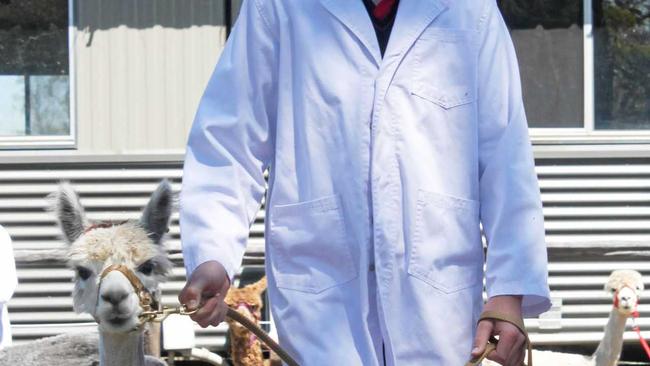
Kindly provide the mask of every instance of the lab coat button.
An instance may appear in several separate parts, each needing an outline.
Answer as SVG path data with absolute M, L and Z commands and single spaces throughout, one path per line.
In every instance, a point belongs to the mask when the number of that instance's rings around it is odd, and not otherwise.
M 370 264 L 368 268 L 370 272 L 374 272 L 375 270 L 375 266 L 374 264 Z

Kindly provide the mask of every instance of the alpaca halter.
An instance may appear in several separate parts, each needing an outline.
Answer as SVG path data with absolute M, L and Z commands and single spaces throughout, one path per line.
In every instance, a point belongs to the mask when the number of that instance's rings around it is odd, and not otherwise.
M 245 302 L 241 301 L 234 306 L 235 309 L 244 308 L 248 311 L 255 320 L 257 323 L 261 320 L 259 315 L 258 314 L 253 308 L 254 307 L 249 304 Z M 250 347 L 254 344 L 254 342 L 258 340 L 258 338 L 254 333 L 249 331 L 250 333 L 247 346 Z
M 639 300 L 638 297 L 633 310 L 631 314 L 632 323 L 632 327 L 639 339 L 639 341 L 647 356 L 650 361 L 650 347 L 645 339 L 642 334 L 639 326 L 635 320 L 640 316 L 638 309 Z M 626 287 L 635 291 L 635 289 L 630 286 L 626 285 L 616 290 L 614 294 L 613 305 L 618 311 L 619 306 L 619 302 L 618 295 L 620 290 Z
M 625 288 L 631 289 L 636 294 L 636 290 L 632 287 L 627 285 L 624 285 L 616 290 L 614 293 L 613 300 L 613 306 L 617 309 L 619 309 L 619 300 L 618 295 L 621 290 Z M 639 300 L 637 296 L 637 300 L 633 311 L 638 315 L 637 309 Z
M 259 315 L 258 314 L 253 308 L 254 307 L 249 304 L 245 302 L 242 301 L 238 302 L 234 308 L 238 308 L 242 307 L 246 309 L 253 317 L 256 321 L 257 321 L 261 320 Z
M 152 294 L 144 285 L 133 271 L 124 265 L 119 265 L 115 264 L 106 268 L 100 275 L 99 288 L 103 280 L 110 272 L 117 271 L 123 274 L 130 283 L 139 299 L 139 304 L 143 311 L 138 316 L 139 322 L 137 328 L 141 327 L 148 322 L 161 322 L 171 314 L 190 315 L 194 314 L 198 309 L 189 312 L 184 305 L 174 308 L 160 307 Z M 98 323 L 100 319 L 96 319 Z M 99 290 L 98 295 L 99 298 Z
M 103 221 L 104 222 L 100 222 L 93 224 L 92 224 L 85 228 L 83 233 L 85 234 L 95 229 L 100 228 L 109 228 L 114 226 L 118 226 L 124 224 L 129 221 L 121 221 L 117 222 Z
M 130 283 L 139 299 L 139 304 L 143 310 L 138 316 L 139 322 L 135 329 L 141 328 L 146 322 L 161 322 L 171 314 L 190 315 L 194 314 L 198 309 L 189 312 L 184 305 L 175 308 L 161 307 L 153 295 L 144 285 L 133 271 L 124 265 L 119 265 L 115 264 L 106 268 L 100 275 L 98 288 L 101 287 L 101 283 L 108 274 L 113 271 L 117 271 L 123 274 Z M 121 221 L 117 222 L 107 221 L 101 221 L 88 226 L 84 229 L 84 234 L 99 228 L 109 228 L 127 223 L 129 221 Z M 100 323 L 100 319 L 95 316 L 96 323 Z M 99 300 L 99 292 L 98 290 L 96 304 Z

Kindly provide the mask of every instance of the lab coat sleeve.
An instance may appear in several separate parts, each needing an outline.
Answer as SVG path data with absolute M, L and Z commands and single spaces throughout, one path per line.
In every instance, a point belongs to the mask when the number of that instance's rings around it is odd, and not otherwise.
M 494 0 L 488 0 L 482 20 L 478 61 L 479 171 L 480 186 L 481 220 L 487 241 L 486 282 L 488 298 L 499 295 L 523 295 L 523 312 L 525 317 L 536 316 L 550 307 L 550 298 L 547 280 L 547 257 L 541 200 L 523 102 L 518 65 L 513 44 L 506 25 Z
M 17 277 L 15 263 L 11 238 L 6 230 L 0 225 L 0 309 L 3 304 L 8 302 L 11 298 L 17 285 Z
M 274 32 L 269 16 L 256 0 L 245 0 L 236 23 L 202 97 L 189 135 L 183 171 L 183 180 L 180 198 L 180 225 L 183 254 L 188 277 L 200 263 L 212 260 L 220 262 L 224 267 L 231 281 L 241 263 L 251 225 L 259 208 L 265 189 L 264 171 L 270 163 L 274 149 L 273 135 L 275 112 L 274 103 L 277 56 Z

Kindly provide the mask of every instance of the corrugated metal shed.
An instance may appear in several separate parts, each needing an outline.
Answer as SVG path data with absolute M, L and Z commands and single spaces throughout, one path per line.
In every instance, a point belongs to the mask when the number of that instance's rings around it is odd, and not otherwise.
M 601 289 L 608 275 L 613 269 L 628 268 L 640 270 L 646 277 L 650 289 L 650 262 L 632 255 L 604 256 L 612 251 L 647 250 L 650 246 L 650 165 L 640 160 L 617 160 L 586 159 L 582 160 L 539 160 L 538 167 L 546 222 L 550 261 L 550 282 L 553 295 L 563 303 L 560 320 L 536 319 L 526 321 L 537 344 L 592 344 L 599 339 L 611 306 L 609 296 Z M 18 342 L 81 328 L 95 327 L 90 317 L 73 314 L 70 297 L 72 272 L 65 268 L 62 260 L 35 260 L 39 253 L 55 254 L 63 247 L 53 218 L 44 212 L 45 196 L 54 190 L 59 179 L 69 179 L 78 191 L 91 219 L 118 219 L 137 218 L 142 207 L 160 179 L 171 178 L 175 190 L 179 189 L 182 171 L 179 163 L 114 164 L 0 165 L 0 223 L 6 227 L 15 241 L 20 282 L 15 297 L 9 305 L 15 338 Z M 164 301 L 173 305 L 185 279 L 179 249 L 178 214 L 174 215 L 167 246 L 175 264 L 173 275 L 163 287 Z M 264 214 L 260 212 L 252 228 L 245 266 L 260 266 L 263 262 L 263 242 Z M 225 326 L 204 330 L 196 327 L 199 345 L 219 349 L 224 343 Z M 650 329 L 650 319 L 643 316 L 650 311 L 650 304 L 641 304 L 641 329 Z M 627 332 L 626 339 L 634 339 L 634 333 Z

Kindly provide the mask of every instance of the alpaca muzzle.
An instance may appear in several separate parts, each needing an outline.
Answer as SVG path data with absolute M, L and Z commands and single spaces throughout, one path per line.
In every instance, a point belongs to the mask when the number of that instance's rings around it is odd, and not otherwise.
M 136 295 L 137 295 L 139 304 L 142 310 L 141 314 L 138 317 L 139 320 L 137 328 L 141 327 L 147 322 L 150 315 L 154 310 L 159 307 L 158 302 L 154 300 L 154 297 L 148 289 L 144 285 L 134 272 L 124 265 L 115 264 L 109 266 L 102 271 L 99 278 L 99 283 L 98 287 L 101 288 L 101 283 L 109 273 L 116 271 L 120 272 L 129 282 L 133 288 Z M 99 318 L 95 317 L 97 324 L 101 322 Z M 99 299 L 99 290 L 98 292 L 98 301 Z
M 621 287 L 614 292 L 613 299 L 613 307 L 620 311 L 623 310 L 626 312 L 636 312 L 638 307 L 639 300 L 636 294 L 635 289 L 630 286 L 625 285 Z M 626 297 L 621 296 L 621 291 L 628 290 L 634 296 Z
M 139 299 L 139 304 L 142 310 L 138 317 L 139 321 L 138 328 L 143 326 L 146 322 L 161 322 L 171 314 L 188 315 L 194 314 L 198 309 L 190 311 L 183 305 L 173 308 L 164 307 L 160 305 L 151 292 L 147 289 L 134 272 L 124 265 L 111 265 L 104 270 L 100 276 L 99 288 L 103 279 L 112 271 L 117 271 L 123 274 L 130 283 Z M 99 323 L 99 318 L 95 320 Z

